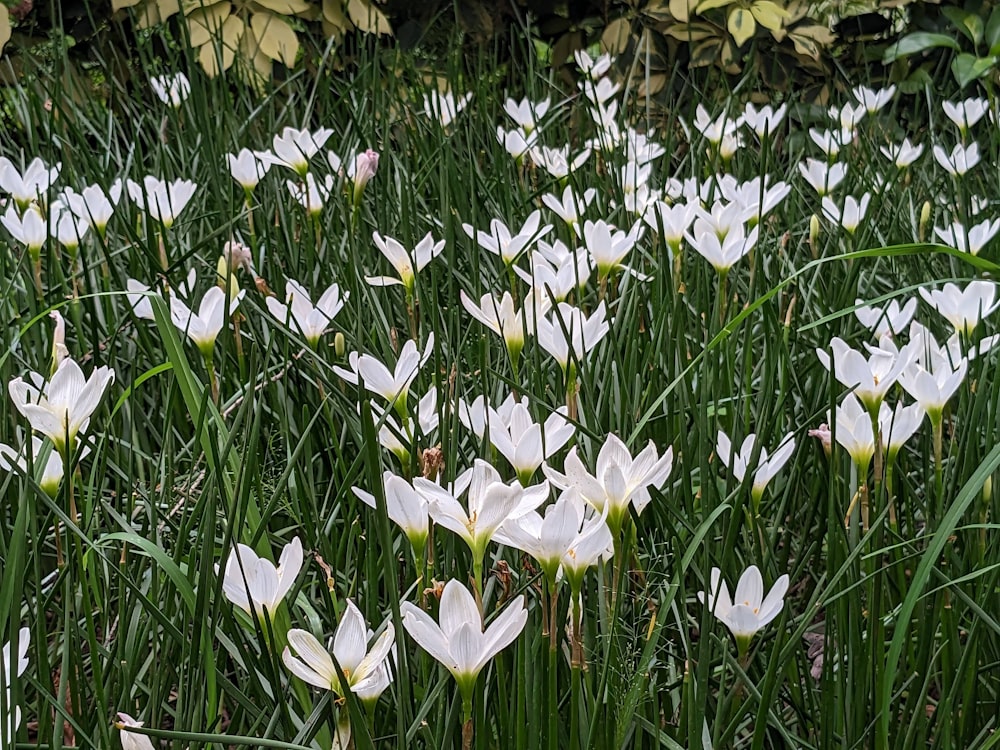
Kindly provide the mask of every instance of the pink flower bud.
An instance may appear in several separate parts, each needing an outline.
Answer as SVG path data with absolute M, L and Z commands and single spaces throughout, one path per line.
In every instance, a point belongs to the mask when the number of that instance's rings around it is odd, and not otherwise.
M 353 175 L 353 186 L 354 184 L 353 196 L 355 205 L 359 204 L 363 192 L 367 184 L 375 174 L 378 168 L 379 156 L 378 152 L 368 148 L 367 150 L 357 155 L 354 166 Z
M 808 435 L 820 439 L 825 454 L 829 457 L 831 450 L 831 433 L 828 424 L 824 423 L 815 429 L 809 430 Z

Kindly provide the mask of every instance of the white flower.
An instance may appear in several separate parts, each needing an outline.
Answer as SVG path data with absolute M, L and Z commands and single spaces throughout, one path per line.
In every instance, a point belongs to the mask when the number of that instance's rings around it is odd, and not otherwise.
M 123 186 L 121 179 L 116 179 L 111 185 L 107 192 L 98 184 L 89 185 L 78 194 L 73 193 L 68 196 L 68 204 L 71 211 L 102 234 L 111 218 L 122 194 Z
M 43 452 L 44 441 L 36 436 L 32 435 L 30 439 L 30 447 L 26 445 L 19 449 L 0 443 L 0 469 L 27 474 L 29 450 L 36 469 Z M 64 467 L 62 459 L 58 450 L 50 449 L 38 482 L 43 491 L 51 497 L 55 497 L 64 474 Z
M 695 221 L 694 228 L 694 234 L 688 233 L 686 237 L 691 246 L 715 268 L 718 273 L 725 274 L 741 259 L 751 251 L 757 242 L 759 227 L 755 227 L 747 234 L 743 225 L 739 224 L 725 234 L 724 238 L 720 240 L 719 234 L 703 225 L 700 219 Z
M 880 152 L 898 168 L 902 169 L 908 167 L 918 159 L 922 154 L 925 146 L 921 145 L 914 146 L 907 137 L 900 144 L 880 147 Z
M 595 61 L 584 49 L 579 49 L 574 52 L 574 58 L 580 71 L 593 80 L 597 80 L 606 74 L 609 70 L 613 61 L 611 55 L 607 53 L 600 55 Z
M 896 91 L 896 86 L 892 85 L 888 87 L 876 90 L 863 86 L 858 86 L 852 89 L 852 94 L 858 102 L 860 102 L 869 115 L 873 115 L 885 107 L 892 99 Z
M 799 170 L 804 179 L 814 188 L 820 197 L 825 196 L 839 185 L 847 174 L 847 164 L 838 162 L 831 165 L 824 161 L 811 158 L 807 158 L 805 162 L 798 165 Z
M 415 287 L 416 274 L 440 254 L 446 244 L 444 240 L 435 242 L 429 231 L 412 251 L 412 257 L 398 240 L 390 237 L 383 238 L 378 232 L 373 232 L 373 241 L 397 272 L 398 278 L 385 276 L 365 277 L 366 282 L 373 286 L 403 285 L 408 294 L 412 294 Z
M 581 309 L 560 301 L 550 316 L 540 318 L 537 322 L 536 334 L 539 345 L 554 358 L 565 372 L 571 361 L 582 362 L 590 352 L 611 329 L 606 316 L 606 307 L 602 300 L 589 318 Z
M 510 292 L 505 291 L 499 300 L 491 293 L 484 294 L 477 303 L 461 290 L 460 297 L 462 304 L 469 313 L 474 318 L 503 339 L 511 359 L 515 363 L 524 345 L 526 337 L 533 329 L 534 314 L 530 306 L 515 308 Z
M 16 208 L 12 203 L 7 208 L 0 221 L 12 236 L 29 250 L 34 255 L 38 253 L 45 244 L 48 237 L 47 224 L 46 220 L 36 206 L 29 206 L 20 217 Z
M 214 286 L 203 295 L 197 314 L 175 295 L 170 296 L 170 307 L 171 319 L 177 329 L 184 333 L 197 346 L 204 356 L 210 356 L 214 348 L 216 339 L 227 322 L 227 309 L 229 316 L 236 310 L 245 292 L 241 289 L 231 301 L 224 290 L 218 286 Z
M 839 154 L 842 147 L 852 142 L 854 135 L 853 130 L 835 132 L 828 130 L 821 131 L 816 129 L 810 129 L 809 134 L 811 139 L 824 153 L 830 159 L 836 159 Z
M 957 103 L 949 101 L 944 101 L 940 104 L 946 116 L 964 133 L 989 112 L 989 101 L 984 98 L 969 98 Z
M 934 421 L 939 419 L 947 403 L 954 395 L 964 380 L 967 372 L 968 362 L 964 357 L 953 363 L 950 358 L 930 357 L 923 363 L 912 362 L 899 376 L 900 385 Z
M 597 457 L 595 474 L 590 474 L 577 454 L 576 446 L 570 449 L 564 464 L 564 473 L 560 473 L 545 463 L 542 470 L 552 483 L 561 489 L 575 489 L 584 500 L 603 513 L 607 505 L 607 522 L 616 537 L 627 519 L 629 506 L 633 507 L 638 516 L 651 500 L 649 488 L 660 490 L 667 480 L 672 469 L 673 451 L 670 446 L 660 458 L 652 441 L 633 458 L 625 444 L 615 434 L 609 434 Z
M 127 728 L 132 728 L 143 727 L 145 722 L 138 721 L 128 714 L 119 711 L 115 725 L 120 731 L 120 741 L 122 746 L 122 750 L 155 750 L 151 740 L 147 735 L 137 733 L 129 732 Z
M 787 433 L 782 439 L 773 455 L 769 457 L 766 448 L 761 447 L 756 469 L 753 474 L 752 495 L 758 502 L 771 479 L 775 477 L 791 457 L 795 447 L 795 440 L 791 433 Z M 730 439 L 726 433 L 720 430 L 717 437 L 716 449 L 720 462 L 727 467 L 731 467 L 734 476 L 739 482 L 743 482 L 755 447 L 756 435 L 751 432 L 743 441 L 738 452 L 734 453 Z
M 390 520 L 397 524 L 407 537 L 416 555 L 422 556 L 429 532 L 429 513 L 427 499 L 415 490 L 406 480 L 386 470 L 383 474 L 383 489 L 387 514 Z M 377 507 L 376 499 L 373 495 L 356 487 L 352 487 L 354 494 L 372 509 Z
M 944 228 L 934 227 L 935 235 L 944 243 L 961 251 L 977 255 L 980 251 L 1000 230 L 1000 219 L 992 221 L 986 220 L 971 227 L 967 231 L 962 223 L 956 221 Z
M 335 178 L 331 175 L 326 175 L 321 182 L 317 180 L 312 172 L 307 172 L 304 178 L 304 183 L 291 180 L 286 180 L 287 189 L 293 197 L 311 216 L 316 217 L 321 213 L 324 205 L 335 185 Z
M 129 179 L 126 184 L 129 196 L 136 205 L 152 218 L 160 222 L 168 230 L 197 191 L 197 184 L 188 180 L 177 180 L 166 182 L 152 176 L 145 176 L 141 185 Z
M 150 84 L 157 97 L 164 103 L 176 109 L 187 99 L 191 90 L 190 81 L 184 73 L 171 74 L 150 77 Z
M 867 109 L 863 104 L 855 106 L 850 104 L 845 104 L 842 108 L 831 107 L 828 113 L 830 118 L 835 124 L 839 124 L 841 133 L 844 134 L 854 132 L 867 113 Z M 845 139 L 842 143 L 847 143 Z
M 710 580 L 710 591 L 698 591 L 698 599 L 709 608 L 716 618 L 727 626 L 736 639 L 740 653 L 744 653 L 754 635 L 777 617 L 783 608 L 784 598 L 789 586 L 788 574 L 779 577 L 765 598 L 761 572 L 752 564 L 741 576 L 737 584 L 734 598 L 730 597 L 728 588 L 718 568 L 712 568 Z
M 322 147 L 334 132 L 328 128 L 321 128 L 312 132 L 305 129 L 297 129 L 289 127 L 285 127 L 280 134 L 276 134 L 272 140 L 272 150 L 268 152 L 257 152 L 257 156 L 260 160 L 290 168 L 303 178 L 309 170 L 309 162 Z
M 473 596 L 459 581 L 452 579 L 444 586 L 439 611 L 440 626 L 425 612 L 408 600 L 400 604 L 404 627 L 412 639 L 452 673 L 458 684 L 464 700 L 470 703 L 477 676 L 488 662 L 518 637 L 528 619 L 523 595 L 519 595 L 502 610 L 484 630 L 482 616 Z
M 928 290 L 922 287 L 918 290 L 924 301 L 939 312 L 954 328 L 960 334 L 971 334 L 979 322 L 995 311 L 1000 304 L 996 299 L 996 285 L 993 281 L 973 280 L 963 289 L 952 283 L 946 283 L 941 290 Z
M 713 145 L 718 145 L 726 135 L 734 135 L 743 122 L 743 116 L 732 118 L 725 111 L 713 120 L 704 106 L 699 103 L 696 108 L 696 116 L 693 124 L 696 130 Z
M 0 156 L 0 191 L 8 193 L 12 196 L 17 204 L 23 208 L 30 202 L 36 200 L 44 200 L 46 193 L 58 177 L 61 167 L 61 162 L 50 168 L 39 158 L 33 159 L 22 174 L 9 159 Z
M 568 185 L 564 190 L 561 198 L 553 194 L 544 194 L 541 201 L 579 235 L 580 210 L 587 208 L 593 201 L 597 193 L 596 189 L 592 188 L 586 189 L 581 196 L 574 192 L 573 187 Z
M 853 349 L 841 338 L 835 336 L 829 344 L 833 352 L 832 369 L 835 378 L 865 404 L 870 410 L 877 409 L 888 390 L 895 382 L 904 368 L 908 365 L 912 357 L 912 350 L 909 346 L 898 352 L 890 342 L 883 348 L 869 347 L 870 357 L 866 358 L 859 352 Z M 831 370 L 831 356 L 825 349 L 817 348 L 816 353 L 822 364 L 827 370 Z M 879 343 L 888 342 L 886 338 Z
M 836 424 L 836 441 L 844 448 L 859 467 L 861 473 L 866 472 L 874 454 L 875 446 L 871 414 L 858 398 L 852 393 L 848 393 L 841 404 L 835 408 L 835 418 L 827 420 Z M 880 402 L 878 408 L 880 414 L 883 408 L 888 409 L 884 402 Z
M 905 407 L 900 400 L 896 405 L 894 411 L 884 404 L 879 413 L 879 422 L 882 445 L 890 458 L 894 457 L 905 443 L 916 431 L 923 420 L 925 413 L 919 402 Z
M 515 403 L 506 420 L 490 408 L 488 422 L 489 441 L 496 450 L 508 460 L 522 483 L 527 484 L 542 462 L 557 453 L 575 435 L 575 426 L 566 419 L 566 406 L 561 407 L 550 414 L 542 425 L 533 421 L 525 403 Z
M 532 511 L 504 524 L 496 535 L 497 540 L 506 546 L 514 547 L 532 556 L 539 564 L 550 586 L 554 586 L 563 560 L 568 554 L 572 545 L 578 541 L 585 505 L 577 493 L 571 489 L 562 493 L 555 503 L 545 508 L 544 515 Z M 605 544 L 598 554 L 606 552 L 609 545 Z M 607 538 L 608 543 L 612 542 L 609 531 Z
M 303 562 L 303 550 L 299 538 L 295 537 L 283 549 L 277 565 L 266 559 L 259 557 L 253 549 L 243 544 L 237 544 L 235 551 L 227 556 L 222 572 L 222 590 L 229 601 L 252 616 L 261 616 L 265 609 L 272 618 L 300 572 Z M 215 564 L 216 575 L 220 575 L 220 566 Z
M 773 139 L 776 131 L 786 116 L 787 110 L 787 105 L 783 104 L 774 109 L 769 105 L 763 106 L 759 112 L 752 103 L 747 102 L 744 109 L 743 122 L 748 127 L 762 140 L 766 135 Z
M 544 118 L 550 107 L 550 98 L 535 102 L 525 98 L 518 102 L 509 97 L 504 104 L 504 110 L 514 123 L 528 133 L 536 129 L 538 121 Z
M 458 115 L 472 99 L 472 93 L 468 93 L 456 99 L 452 92 L 440 93 L 433 89 L 429 94 L 424 94 L 424 103 L 423 114 L 430 118 L 438 120 L 442 127 L 446 128 L 455 120 Z
M 833 223 L 841 225 L 848 233 L 854 235 L 859 225 L 865 218 L 871 199 L 871 194 L 866 192 L 861 196 L 860 201 L 853 196 L 845 196 L 843 208 L 839 207 L 828 195 L 823 197 L 822 206 L 823 212 L 826 218 Z
M 621 84 L 612 82 L 609 78 L 601 78 L 600 80 L 584 79 L 578 82 L 578 85 L 584 95 L 594 107 L 599 107 L 613 98 L 621 89 Z
M 552 303 L 562 302 L 572 291 L 585 285 L 591 274 L 592 268 L 585 248 L 579 248 L 572 252 L 560 239 L 550 245 L 543 241 L 539 241 L 537 250 L 532 252 L 530 258 L 530 271 L 514 266 L 515 273 L 531 286 L 530 301 L 526 300 L 527 309 L 531 309 L 535 319 L 542 315 L 550 309 Z
M 591 152 L 589 148 L 585 148 L 574 158 L 570 159 L 570 145 L 559 148 L 551 148 L 543 145 L 538 147 L 532 147 L 529 151 L 529 155 L 533 163 L 538 167 L 545 170 L 553 177 L 559 180 L 567 178 L 569 174 L 579 168 L 587 159 Z
M 91 416 L 99 406 L 105 392 L 115 379 L 115 371 L 107 366 L 96 367 L 90 377 L 86 379 L 80 367 L 74 360 L 68 358 L 63 361 L 47 383 L 36 373 L 30 373 L 31 384 L 19 377 L 9 383 L 9 393 L 16 408 L 29 422 L 34 430 L 48 437 L 61 453 L 70 452 L 74 449 L 77 435 L 85 433 Z
M 78 247 L 89 228 L 89 224 L 71 211 L 68 205 L 61 200 L 55 200 L 50 205 L 50 216 L 48 224 L 48 228 L 52 237 L 73 256 Z
M 664 239 L 674 253 L 678 250 L 687 232 L 698 213 L 698 204 L 686 202 L 669 205 L 661 201 L 657 201 L 645 212 L 643 219 L 654 231 L 661 232 Z
M 527 218 L 517 234 L 513 234 L 504 222 L 495 218 L 490 223 L 490 232 L 478 231 L 468 223 L 463 223 L 462 227 L 466 234 L 477 242 L 480 247 L 499 257 L 509 266 L 538 239 L 544 236 L 552 229 L 552 225 L 541 226 L 541 212 L 536 209 Z
M 291 672 L 307 683 L 321 689 L 329 690 L 342 697 L 347 689 L 355 693 L 365 693 L 373 684 L 384 683 L 385 678 L 381 671 L 387 660 L 394 645 L 395 633 L 391 623 L 387 623 L 384 630 L 369 648 L 369 632 L 363 616 L 354 603 L 348 598 L 345 609 L 333 638 L 332 651 L 336 664 L 329 651 L 309 632 L 294 627 L 287 632 L 288 644 L 283 651 L 281 659 Z
M 349 296 L 348 291 L 342 294 L 338 284 L 332 284 L 321 296 L 314 307 L 311 301 L 308 290 L 293 279 L 286 279 L 286 300 L 285 304 L 270 296 L 266 298 L 267 308 L 275 318 L 283 323 L 293 321 L 302 334 L 314 349 L 329 324 L 342 308 Z
M 876 338 L 880 339 L 884 336 L 897 335 L 903 331 L 913 318 L 917 305 L 916 297 L 911 297 L 901 307 L 896 299 L 890 300 L 885 307 L 875 307 L 865 306 L 860 298 L 855 300 L 856 307 L 855 314 L 861 324 L 872 330 Z
M 236 154 L 226 154 L 227 160 L 232 178 L 246 190 L 251 191 L 255 189 L 261 180 L 269 170 L 273 162 L 272 158 L 262 158 L 254 151 L 244 148 Z
M 527 132 L 521 128 L 515 128 L 509 131 L 498 125 L 496 131 L 498 141 L 513 158 L 519 159 L 525 155 L 537 142 L 537 131 Z
M 353 369 L 349 370 L 334 366 L 334 372 L 351 384 L 356 384 L 362 380 L 366 389 L 379 395 L 404 414 L 409 388 L 419 371 L 433 352 L 434 336 L 432 332 L 428 337 L 424 352 L 419 352 L 416 341 L 407 340 L 399 354 L 395 367 L 392 372 L 378 359 L 368 354 L 358 355 L 354 352 L 349 359 Z
M 412 421 L 408 420 L 402 429 L 392 414 L 388 413 L 375 403 L 371 403 L 372 415 L 376 423 L 381 425 L 377 433 L 380 445 L 398 457 L 402 465 L 408 465 L 414 440 L 419 435 L 425 437 L 438 427 L 440 419 L 437 409 L 437 389 L 432 387 L 418 401 L 415 423 L 419 429 L 419 434 L 414 433 Z
M 957 144 L 949 154 L 941 146 L 935 145 L 932 150 L 934 157 L 938 164 L 953 176 L 962 176 L 979 163 L 980 155 L 978 143 L 974 142 L 964 148 L 962 144 Z
M 602 221 L 597 222 L 585 221 L 583 233 L 586 246 L 592 260 L 597 269 L 599 279 L 606 277 L 615 269 L 622 268 L 634 273 L 631 269 L 623 265 L 624 260 L 634 247 L 640 236 L 642 229 L 641 224 L 637 222 L 628 232 L 618 230 Z

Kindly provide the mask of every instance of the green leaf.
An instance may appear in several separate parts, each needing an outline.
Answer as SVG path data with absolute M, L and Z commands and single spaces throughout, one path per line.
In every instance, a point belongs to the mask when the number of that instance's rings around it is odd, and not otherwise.
M 113 542 L 120 541 L 137 548 L 144 554 L 152 558 L 159 568 L 168 576 L 182 598 L 190 613 L 195 614 L 195 592 L 191 583 L 180 568 L 167 553 L 153 542 L 133 532 L 116 532 L 101 536 L 94 544 L 97 549 L 106 546 Z
M 729 15 L 727 26 L 729 31 L 738 47 L 740 47 L 753 36 L 756 29 L 756 22 L 751 12 L 742 8 L 736 8 Z
M 927 32 L 915 32 L 907 35 L 894 44 L 887 48 L 883 58 L 883 63 L 888 64 L 900 58 L 909 56 L 936 47 L 946 47 L 958 51 L 961 47 L 954 38 L 944 34 Z
M 986 24 L 984 35 L 986 43 L 989 47 L 989 55 L 1000 55 L 1000 6 L 996 6 L 993 10 Z
M 984 23 L 982 18 L 979 14 L 973 13 L 957 7 L 950 6 L 942 7 L 942 13 L 950 20 L 957 30 L 969 39 L 974 45 L 978 45 L 982 41 L 984 32 Z
M 704 2 L 699 3 L 695 10 L 696 14 L 701 14 L 709 10 L 724 7 L 732 4 L 733 0 L 704 0 Z
M 978 58 L 968 53 L 960 53 L 953 61 L 951 67 L 952 73 L 959 84 L 963 89 L 970 83 L 982 77 L 996 66 L 999 57 L 994 56 L 983 58 Z

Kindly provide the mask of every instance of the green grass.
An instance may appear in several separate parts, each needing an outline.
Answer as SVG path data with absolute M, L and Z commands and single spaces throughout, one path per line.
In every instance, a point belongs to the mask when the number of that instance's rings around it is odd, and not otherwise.
M 352 485 L 378 494 L 384 468 L 411 478 L 421 471 L 416 450 L 407 466 L 379 447 L 368 393 L 333 373 L 354 350 L 393 364 L 411 325 L 402 288 L 371 288 L 363 278 L 392 272 L 370 239 L 373 230 L 413 247 L 428 231 L 446 247 L 417 277 L 415 317 L 421 346 L 433 333 L 436 347 L 410 393 L 438 388 L 439 425 L 418 447 L 441 446 L 446 481 L 482 457 L 514 479 L 504 459 L 460 425 L 456 398 L 526 396 L 538 421 L 566 400 L 562 372 L 530 338 L 516 380 L 501 340 L 471 319 L 458 299 L 511 288 L 506 269 L 464 235 L 462 222 L 484 230 L 495 216 L 516 227 L 560 185 L 542 170 L 513 162 L 494 137 L 505 96 L 554 99 L 540 142 L 578 149 L 594 133 L 582 101 L 524 45 L 511 62 L 497 67 L 494 50 L 454 49 L 439 67 L 455 93 L 473 92 L 473 100 L 447 131 L 419 113 L 428 78 L 417 57 L 365 48 L 349 73 L 298 71 L 265 95 L 203 76 L 189 61 L 142 58 L 131 82 L 106 77 L 101 96 L 73 96 L 58 73 L 31 89 L 4 92 L 15 118 L 0 123 L 0 155 L 62 164 L 58 187 L 153 175 L 198 182 L 198 193 L 163 239 L 169 267 L 161 269 L 156 225 L 123 198 L 103 240 L 86 237 L 76 270 L 51 241 L 42 253 L 43 297 L 36 296 L 26 251 L 2 233 L 0 308 L 8 318 L 0 369 L 4 382 L 50 367 L 52 309 L 66 317 L 68 352 L 84 367 L 113 366 L 117 380 L 89 426 L 91 452 L 54 499 L 16 472 L 0 474 L 0 641 L 30 627 L 29 667 L 13 687 L 23 717 L 17 747 L 118 748 L 115 712 L 135 715 L 162 748 L 330 747 L 338 711 L 351 716 L 356 747 L 459 747 L 464 708 L 453 678 L 404 632 L 398 603 L 422 599 L 407 541 L 385 514 L 358 501 Z M 628 259 L 649 281 L 616 274 L 606 292 L 612 331 L 580 365 L 576 448 L 591 471 L 606 434 L 618 434 L 636 454 L 648 441 L 674 452 L 674 472 L 624 536 L 619 556 L 587 574 L 583 614 L 586 670 L 571 670 L 567 587 L 558 598 L 557 651 L 550 653 L 538 567 L 515 549 L 488 547 L 483 600 L 487 621 L 502 602 L 524 593 L 529 610 L 525 631 L 483 670 L 475 686 L 472 721 L 474 747 L 988 748 L 996 728 L 999 647 L 997 500 L 982 488 L 1000 463 L 996 440 L 1000 396 L 993 355 L 976 359 L 945 415 L 942 472 L 936 477 L 931 425 L 924 423 L 894 466 L 895 528 L 889 524 L 887 484 L 871 474 L 871 526 L 864 535 L 843 525 L 856 486 L 847 452 L 807 437 L 845 394 L 814 354 L 838 334 L 859 350 L 871 339 L 852 313 L 856 301 L 906 300 L 921 285 L 996 275 L 994 242 L 974 258 L 915 242 L 933 235 L 917 225 L 925 200 L 932 205 L 930 225 L 968 219 L 972 195 L 996 196 L 1000 141 L 986 120 L 975 127 L 984 161 L 962 180 L 952 180 L 929 156 L 932 142 L 949 147 L 960 139 L 929 94 L 934 129 L 904 133 L 927 146 L 919 163 L 891 179 L 853 238 L 823 219 L 813 244 L 809 224 L 821 202 L 798 175 L 797 162 L 818 154 L 805 130 L 826 127 L 823 112 L 793 103 L 791 117 L 762 149 L 752 134 L 727 169 L 742 181 L 763 174 L 791 183 L 790 196 L 761 223 L 757 249 L 729 272 L 722 298 L 717 273 L 688 246 L 677 278 L 664 241 L 649 230 Z M 252 279 L 240 272 L 239 343 L 231 325 L 222 331 L 213 354 L 221 401 L 213 405 L 203 357 L 165 319 L 137 320 L 122 293 L 128 278 L 175 287 L 193 267 L 198 273 L 197 299 L 211 286 L 223 244 L 235 235 L 251 245 L 255 269 L 281 297 L 288 276 L 317 295 L 334 281 L 351 295 L 332 327 L 317 350 L 272 317 Z M 223 156 L 242 147 L 264 149 L 283 126 L 334 128 L 328 146 L 346 159 L 371 146 L 382 158 L 357 212 L 336 192 L 313 223 L 284 187 L 293 172 L 275 165 L 253 195 L 253 224 Z M 367 721 L 362 703 L 314 690 L 290 675 L 276 646 L 293 626 L 327 640 L 341 619 L 346 597 L 357 603 L 371 628 L 396 625 L 395 678 Z M 227 601 L 215 570 L 238 540 L 273 559 L 298 535 L 307 561 L 272 623 L 256 623 Z M 731 635 L 696 598 L 717 566 L 730 586 L 751 563 L 761 569 L 767 589 L 784 573 L 792 582 L 783 610 L 740 660 Z M 738 441 L 751 431 L 770 452 L 790 430 L 798 446 L 753 513 L 749 481 L 739 485 L 713 453 L 719 428 Z M 706 179 L 722 165 L 671 116 L 647 122 L 645 108 L 628 92 L 619 95 L 626 122 L 654 126 L 668 154 L 654 163 L 655 188 L 669 177 Z M 898 97 L 882 114 L 865 119 L 841 158 L 851 166 L 835 196 L 861 195 L 886 164 L 877 147 L 904 137 L 896 119 L 913 103 Z M 625 155 L 592 156 L 568 184 L 599 191 L 585 217 L 631 226 L 616 180 Z M 470 582 L 471 556 L 462 541 L 439 526 L 433 533 L 433 580 Z M 161 106 L 145 83 L 145 71 L 187 69 L 193 93 L 177 112 Z M 4 443 L 28 425 L 6 397 L 0 407 Z M 923 301 L 916 316 L 943 341 L 949 330 Z M 601 294 L 594 279 L 573 301 L 592 312 Z M 567 227 L 542 207 L 555 239 L 574 241 Z M 697 96 L 676 107 L 691 123 Z M 996 330 L 988 319 L 974 338 Z

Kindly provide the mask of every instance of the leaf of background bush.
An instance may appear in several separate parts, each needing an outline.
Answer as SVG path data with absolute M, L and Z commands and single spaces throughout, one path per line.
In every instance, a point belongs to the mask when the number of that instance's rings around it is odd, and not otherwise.
M 388 19 L 382 11 L 366 0 L 349 0 L 347 7 L 347 13 L 351 20 L 358 29 L 365 33 L 392 34 L 391 26 Z
M 753 36 L 756 30 L 756 22 L 753 15 L 749 10 L 742 8 L 736 8 L 729 14 L 727 27 L 738 47 L 741 46 Z
M 968 53 L 960 53 L 952 62 L 951 69 L 959 85 L 963 88 L 972 82 L 980 78 L 994 67 L 999 59 L 995 56 L 980 58 Z
M 299 43 L 297 35 L 288 22 L 273 13 L 262 12 L 251 15 L 250 26 L 257 41 L 260 51 L 273 60 L 281 61 L 288 68 L 293 67 L 299 50 Z
M 915 32 L 905 36 L 896 43 L 887 48 L 883 57 L 883 63 L 888 64 L 900 58 L 915 54 L 934 47 L 947 47 L 959 51 L 960 47 L 953 37 L 944 34 L 928 32 Z

